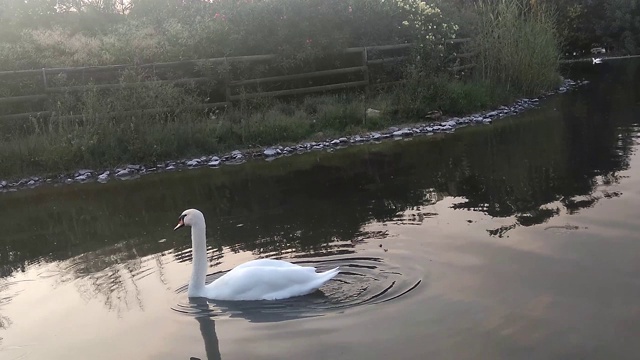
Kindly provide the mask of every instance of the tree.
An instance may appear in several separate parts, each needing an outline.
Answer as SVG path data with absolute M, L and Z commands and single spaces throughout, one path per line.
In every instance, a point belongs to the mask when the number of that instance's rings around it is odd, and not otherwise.
M 640 0 L 607 0 L 604 7 L 604 20 L 599 23 L 597 29 L 600 36 L 613 44 L 617 50 L 627 54 L 637 54 L 640 49 Z

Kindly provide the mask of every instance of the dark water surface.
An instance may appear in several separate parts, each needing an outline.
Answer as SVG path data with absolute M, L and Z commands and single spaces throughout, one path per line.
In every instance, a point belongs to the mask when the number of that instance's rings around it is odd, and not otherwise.
M 585 88 L 545 100 L 541 108 L 485 127 L 466 128 L 446 137 L 419 138 L 353 147 L 332 153 L 318 152 L 266 162 L 147 176 L 137 180 L 55 187 L 0 194 L 0 359 L 342 359 L 638 359 L 640 348 L 640 157 L 637 153 L 640 112 L 640 61 L 619 61 L 596 66 L 581 64 L 571 70 L 571 78 L 592 80 Z M 312 264 L 324 269 L 339 265 L 343 272 L 317 294 L 276 302 L 213 302 L 188 300 L 185 289 L 191 269 L 189 231 L 172 232 L 179 213 L 192 206 L 201 209 L 207 218 L 211 278 L 245 261 L 259 257 L 280 258 Z

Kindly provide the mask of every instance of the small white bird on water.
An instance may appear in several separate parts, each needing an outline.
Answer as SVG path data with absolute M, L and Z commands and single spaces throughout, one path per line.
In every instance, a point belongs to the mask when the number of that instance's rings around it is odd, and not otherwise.
M 204 216 L 199 210 L 189 209 L 180 214 L 179 221 L 174 230 L 187 226 L 191 226 L 193 268 L 188 290 L 188 297 L 203 297 L 216 300 L 273 300 L 282 299 L 309 294 L 315 291 L 339 273 L 339 267 L 317 274 L 315 267 L 305 267 L 279 260 L 265 259 L 254 260 L 241 264 L 206 286 L 205 281 L 207 273 L 206 238 L 206 228 Z

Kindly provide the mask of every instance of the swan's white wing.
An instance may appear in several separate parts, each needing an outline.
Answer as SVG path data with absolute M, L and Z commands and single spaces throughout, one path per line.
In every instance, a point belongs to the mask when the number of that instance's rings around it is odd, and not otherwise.
M 308 294 L 316 290 L 338 273 L 337 269 L 317 274 L 314 267 L 301 267 L 296 265 L 295 267 L 288 266 L 280 267 L 261 267 L 257 266 L 237 267 L 206 287 L 207 297 L 222 300 L 266 300 L 281 299 Z
M 301 266 L 286 261 L 270 259 L 258 259 L 256 260 L 248 261 L 234 268 L 235 269 L 251 267 L 264 267 L 285 268 L 301 268 Z

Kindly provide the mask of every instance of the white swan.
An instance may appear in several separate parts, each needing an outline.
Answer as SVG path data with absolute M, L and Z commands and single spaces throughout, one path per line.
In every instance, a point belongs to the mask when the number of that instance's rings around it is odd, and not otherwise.
M 271 300 L 282 299 L 309 294 L 316 290 L 339 273 L 339 267 L 317 274 L 314 267 L 304 267 L 281 260 L 261 259 L 243 263 L 206 286 L 205 279 L 207 272 L 206 239 L 206 228 L 204 216 L 199 210 L 189 209 L 182 213 L 174 230 L 187 226 L 191 226 L 193 269 L 188 288 L 188 297 L 204 297 L 216 300 Z

